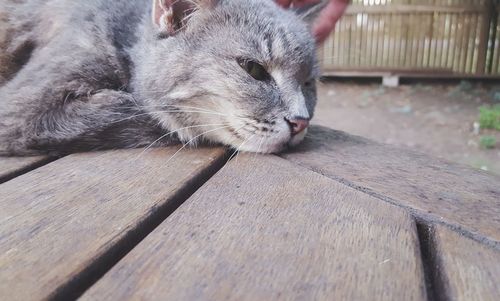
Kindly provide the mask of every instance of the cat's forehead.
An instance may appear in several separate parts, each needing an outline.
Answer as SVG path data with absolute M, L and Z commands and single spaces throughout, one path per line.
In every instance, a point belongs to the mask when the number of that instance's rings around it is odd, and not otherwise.
M 231 0 L 222 5 L 213 17 L 212 21 L 218 26 L 222 35 L 226 35 L 225 40 L 229 49 L 240 52 L 244 55 L 252 56 L 256 59 L 276 65 L 287 66 L 310 65 L 314 64 L 315 44 L 307 26 L 299 17 L 292 12 L 278 8 L 272 1 L 260 0 L 249 1 Z
M 309 38 L 309 34 L 295 30 L 291 30 L 290 27 L 283 27 L 279 25 L 269 29 L 270 33 L 260 36 L 261 42 L 260 51 L 268 57 L 273 62 L 281 61 L 285 62 L 290 61 L 294 63 L 308 61 L 312 58 L 315 50 L 313 40 Z

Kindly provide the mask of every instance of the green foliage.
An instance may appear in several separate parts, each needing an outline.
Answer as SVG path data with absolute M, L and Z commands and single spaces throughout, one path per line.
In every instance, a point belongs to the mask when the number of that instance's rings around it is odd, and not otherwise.
M 495 148 L 497 142 L 495 137 L 491 136 L 482 136 L 480 139 L 480 143 L 481 147 L 488 149 L 492 149 Z
M 495 129 L 500 131 L 500 105 L 496 105 L 492 107 L 487 107 L 485 106 L 480 108 L 480 114 L 479 121 L 481 128 L 486 129 Z

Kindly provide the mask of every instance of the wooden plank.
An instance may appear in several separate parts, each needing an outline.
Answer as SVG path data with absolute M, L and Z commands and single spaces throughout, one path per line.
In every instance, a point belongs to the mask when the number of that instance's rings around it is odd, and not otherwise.
M 493 18 L 492 26 L 491 45 L 491 52 L 492 52 L 489 64 L 490 64 L 490 73 L 495 74 L 500 74 L 500 31 L 499 21 L 500 11 L 500 4 L 497 5 L 497 9 Z
M 119 256 L 133 240 L 140 240 L 143 230 L 153 225 L 156 219 L 162 220 L 174 204 L 181 201 L 210 171 L 212 166 L 219 164 L 224 153 L 222 149 L 183 150 L 172 160 L 168 161 L 178 148 L 154 149 L 141 155 L 141 150 L 116 151 L 71 155 L 0 185 L 0 295 L 10 300 L 37 300 L 58 297 L 65 300 L 73 299 L 71 295 L 64 295 L 67 291 L 75 288 L 84 289 L 77 283 L 88 281 L 96 272 L 108 265 L 108 261 L 118 260 Z
M 476 14 L 473 17 L 473 26 L 469 44 L 470 50 L 469 59 L 467 63 L 467 67 L 468 73 L 479 74 L 484 74 L 484 65 L 483 67 L 483 71 L 479 72 L 477 67 L 479 59 L 479 46 L 477 37 L 482 33 L 480 32 L 481 28 L 480 19 L 480 15 Z
M 481 19 L 479 35 L 479 39 L 478 54 L 479 54 L 477 64 L 477 73 L 484 74 L 486 70 L 486 61 L 488 48 L 488 44 L 490 36 L 490 27 L 493 15 L 493 11 L 494 9 L 492 0 L 488 0 L 486 5 L 488 9 L 481 15 Z
M 498 246 L 500 241 L 500 177 L 466 167 L 444 161 L 407 149 L 402 149 L 378 143 L 359 137 L 351 136 L 345 133 L 328 129 L 324 127 L 314 126 L 306 139 L 294 152 L 283 154 L 284 158 L 329 177 L 356 187 L 387 201 L 409 209 L 420 218 L 448 224 L 461 229 L 480 240 L 486 240 Z
M 472 300 L 497 301 L 500 296 L 500 251 L 478 243 L 460 235 L 460 234 L 441 226 L 436 228 L 435 237 L 436 256 L 440 280 L 444 288 L 443 300 L 450 300 L 465 301 Z
M 35 157 L 0 157 L 0 183 L 4 182 L 24 172 L 24 171 L 28 171 L 51 161 L 52 159 L 47 157 L 41 156 L 37 156 Z
M 374 16 L 367 15 L 368 20 L 368 24 L 366 28 L 367 32 L 367 36 L 369 36 L 367 44 L 367 49 L 368 47 L 366 58 L 365 57 L 366 62 L 365 62 L 364 66 L 371 66 L 375 65 L 374 55 L 375 49 L 374 45 L 375 37 L 375 18 L 372 17 Z
M 467 70 L 467 62 L 469 55 L 470 57 L 469 46 L 472 24 L 472 15 L 468 14 L 464 16 L 465 20 L 464 24 L 465 28 L 464 27 L 463 42 L 462 47 L 463 51 L 462 55 L 460 62 L 460 72 L 463 73 L 469 73 Z
M 426 296 L 415 226 L 411 218 L 402 210 L 273 156 L 242 155 L 233 160 L 207 183 L 90 289 L 80 300 L 425 300 Z
M 377 28 L 376 33 L 376 37 L 375 66 L 384 66 L 382 65 L 383 51 L 383 41 L 384 37 L 382 29 L 383 29 L 383 16 L 381 15 L 377 15 L 377 19 L 376 28 Z
M 345 62 L 347 57 L 346 50 L 348 50 L 347 39 L 346 25 L 348 21 L 346 17 L 343 17 L 340 22 L 337 26 L 339 27 L 339 54 L 337 62 L 337 65 L 347 65 Z
M 402 21 L 402 26 L 404 34 L 402 37 L 401 42 L 404 46 L 400 52 L 400 61 L 401 63 L 397 66 L 403 67 L 407 67 L 411 66 L 410 61 L 408 57 L 408 55 L 410 52 L 411 47 L 411 43 L 409 39 L 410 27 L 409 19 L 408 17 L 402 18 L 404 17 L 400 15 L 400 17 Z
M 449 64 L 448 66 L 453 70 L 454 70 L 455 58 L 459 55 L 456 55 L 458 46 L 458 42 L 460 38 L 458 27 L 459 27 L 459 21 L 460 23 L 459 15 L 455 14 L 451 16 L 451 34 L 449 38 L 450 45 L 452 45 L 450 48 L 450 53 L 448 56 Z
M 434 57 L 435 59 L 435 53 L 436 49 L 435 38 L 437 29 L 436 28 L 436 24 L 438 21 L 439 16 L 436 12 L 435 14 L 429 14 L 429 18 L 430 22 L 429 28 L 426 39 L 428 40 L 427 45 L 427 50 L 426 54 L 427 56 L 425 64 L 425 67 L 433 67 L 435 62 Z
M 452 19 L 450 15 L 451 14 L 445 13 L 443 16 L 443 22 L 444 22 L 442 30 L 443 30 L 443 35 L 439 37 L 442 42 L 442 47 L 440 52 L 440 62 L 439 67 L 446 68 L 448 67 L 448 58 L 451 47 L 452 27 L 451 21 Z
M 425 68 L 423 64 L 424 57 L 425 53 L 425 36 L 428 29 L 429 23 L 427 19 L 427 13 L 421 14 L 423 13 L 412 12 L 413 21 L 411 27 L 413 33 L 414 53 L 415 55 L 413 61 L 413 67 L 418 69 Z

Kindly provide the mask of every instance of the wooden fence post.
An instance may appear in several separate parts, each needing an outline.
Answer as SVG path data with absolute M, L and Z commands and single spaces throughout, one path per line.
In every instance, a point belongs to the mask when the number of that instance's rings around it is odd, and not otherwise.
M 477 74 L 486 74 L 486 64 L 488 49 L 488 44 L 490 36 L 490 27 L 492 18 L 492 14 L 494 7 L 493 0 L 487 0 L 484 5 L 482 16 L 482 21 L 480 29 L 480 38 L 478 50 Z
M 350 74 L 354 76 L 396 74 L 402 76 L 458 77 L 485 78 L 500 78 L 500 47 L 500 30 L 497 26 L 500 4 L 500 0 L 434 0 L 424 1 L 410 0 L 375 1 L 373 5 L 361 0 L 356 0 L 347 10 L 344 17 L 339 22 L 334 36 L 325 43 L 322 64 L 325 74 L 345 76 Z M 333 48 L 335 56 L 331 54 Z
M 492 35 L 490 38 L 491 43 L 489 51 L 490 53 L 489 58 L 487 64 L 487 73 L 490 74 L 494 74 L 498 71 L 494 69 L 495 56 L 497 53 L 497 51 L 495 51 L 495 48 L 497 40 L 497 29 L 500 7 L 500 1 L 497 1 L 497 3 L 494 3 L 493 6 L 491 18 L 491 23 Z

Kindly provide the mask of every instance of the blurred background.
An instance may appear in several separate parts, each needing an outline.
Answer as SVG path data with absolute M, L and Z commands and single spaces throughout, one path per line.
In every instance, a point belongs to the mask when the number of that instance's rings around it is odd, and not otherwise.
M 370 138 L 381 142 L 414 149 L 500 175 L 500 26 L 499 22 L 500 0 L 353 0 L 351 5 L 331 36 L 320 50 L 319 55 L 324 77 L 320 86 L 320 98 L 315 122 L 321 124 Z

